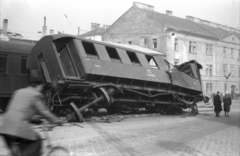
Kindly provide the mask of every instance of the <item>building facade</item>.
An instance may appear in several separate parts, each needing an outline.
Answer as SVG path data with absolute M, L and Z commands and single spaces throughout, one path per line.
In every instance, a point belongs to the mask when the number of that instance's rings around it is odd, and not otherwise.
M 171 64 L 176 65 L 193 59 L 198 61 L 204 67 L 201 71 L 204 94 L 209 96 L 217 91 L 219 91 L 223 93 L 227 91 L 232 92 L 232 96 L 239 91 L 240 87 L 240 30 L 235 29 L 211 22 L 190 16 L 186 16 L 186 19 L 175 17 L 171 11 L 166 11 L 166 14 L 159 13 L 154 11 L 154 6 L 149 5 L 137 2 L 134 2 L 132 7 L 128 10 L 109 27 L 104 34 L 103 39 L 104 41 L 137 45 L 160 52 L 165 53 L 167 59 Z

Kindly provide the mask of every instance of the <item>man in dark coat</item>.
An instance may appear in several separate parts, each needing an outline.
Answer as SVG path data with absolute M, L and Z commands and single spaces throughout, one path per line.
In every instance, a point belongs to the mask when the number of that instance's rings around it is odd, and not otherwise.
M 41 143 L 40 138 L 32 128 L 30 122 L 32 118 L 36 115 L 41 116 L 49 121 L 49 122 L 54 123 L 60 124 L 63 122 L 58 119 L 51 113 L 47 109 L 44 102 L 42 100 L 42 96 L 41 91 L 43 88 L 43 83 L 40 79 L 36 78 L 31 80 L 30 86 L 26 88 L 20 89 L 14 92 L 12 98 L 9 103 L 6 111 L 2 117 L 2 125 L 0 125 L 0 135 L 2 135 L 5 140 L 8 147 L 11 148 L 11 144 L 12 144 L 11 140 L 13 139 L 22 142 L 19 146 L 20 151 L 21 155 L 28 156 L 37 156 L 41 155 Z
M 228 93 L 227 91 L 226 93 L 223 97 L 224 108 L 225 116 L 229 117 L 230 107 L 230 106 L 232 102 L 231 97 Z
M 222 105 L 221 104 L 222 102 L 219 94 L 221 93 L 218 91 L 214 98 L 214 108 L 215 106 L 214 110 L 216 114 L 216 117 L 219 117 L 219 115 L 222 110 Z

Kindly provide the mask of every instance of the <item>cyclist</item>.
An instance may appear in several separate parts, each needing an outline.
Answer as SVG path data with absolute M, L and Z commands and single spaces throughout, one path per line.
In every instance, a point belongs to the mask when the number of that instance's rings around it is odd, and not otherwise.
M 32 118 L 36 115 L 38 115 L 44 118 L 53 124 L 60 124 L 64 123 L 51 113 L 48 110 L 43 101 L 41 92 L 44 86 L 44 82 L 39 78 L 31 78 L 29 86 L 25 88 L 17 90 L 14 92 L 5 112 L 2 117 L 2 125 L 0 125 L 0 135 L 2 135 L 9 149 L 11 149 L 11 145 L 13 138 L 15 141 L 22 142 L 18 145 L 21 155 L 26 156 L 37 156 L 41 155 L 41 143 L 40 136 L 33 130 L 30 122 Z

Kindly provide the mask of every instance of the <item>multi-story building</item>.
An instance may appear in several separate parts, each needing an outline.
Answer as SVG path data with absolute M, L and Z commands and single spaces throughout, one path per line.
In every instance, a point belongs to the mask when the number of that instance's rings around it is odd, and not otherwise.
M 91 30 L 87 32 L 80 35 L 78 36 L 83 37 L 84 37 L 88 39 L 100 41 L 102 41 L 102 37 L 104 36 L 106 29 L 110 26 L 108 25 L 103 25 L 103 28 L 102 26 L 101 28 L 99 23 L 91 23 Z
M 234 94 L 235 92 L 239 92 L 240 86 L 240 30 L 232 28 L 215 23 L 190 16 L 186 16 L 186 19 L 180 18 L 173 15 L 172 11 L 166 11 L 166 14 L 159 13 L 154 11 L 154 7 L 149 5 L 136 2 L 134 2 L 132 7 L 128 10 L 109 27 L 104 34 L 103 41 L 110 41 L 118 43 L 131 44 L 137 45 L 155 50 L 166 54 L 166 58 L 171 64 L 176 65 L 192 59 L 196 60 L 203 66 L 203 70 L 201 71 L 203 84 L 203 89 L 205 94 L 210 95 L 217 91 L 223 92 L 230 91 Z

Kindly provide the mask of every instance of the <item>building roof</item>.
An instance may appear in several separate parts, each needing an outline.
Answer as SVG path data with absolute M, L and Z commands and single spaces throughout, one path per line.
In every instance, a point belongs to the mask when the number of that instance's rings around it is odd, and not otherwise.
M 223 29 L 218 26 L 214 27 L 215 26 L 211 26 L 204 24 L 198 23 L 190 20 L 181 18 L 174 16 L 160 13 L 153 11 L 148 10 L 135 7 L 145 14 L 160 24 L 167 27 L 177 31 L 183 31 L 185 32 L 203 36 L 219 39 L 222 39 L 229 36 L 234 34 L 236 36 L 240 39 L 240 34 L 234 31 L 230 31 Z
M 52 35 L 49 35 L 42 38 L 37 44 L 41 44 L 42 40 L 45 40 L 47 38 L 54 41 L 59 40 L 66 38 L 69 38 L 78 39 L 82 41 L 86 41 L 88 42 L 100 44 L 106 46 L 122 49 L 127 50 L 125 51 L 130 51 L 132 50 L 136 52 L 141 53 L 152 55 L 160 55 L 165 56 L 166 54 L 146 48 L 145 48 L 135 45 L 122 44 L 111 42 L 102 41 L 90 40 L 80 36 L 65 34 L 56 34 Z
M 101 27 L 96 29 L 95 29 L 86 33 L 79 35 L 81 37 L 85 37 L 96 36 L 98 36 L 96 35 L 101 36 L 105 33 L 105 29 Z
M 6 41 L 0 40 L 0 51 L 6 52 L 9 53 L 14 53 L 29 54 L 34 45 L 34 44 L 16 42 L 12 41 Z
M 42 38 L 42 34 L 33 33 L 25 32 L 9 31 L 8 31 L 6 35 L 7 36 L 12 39 L 26 40 L 37 41 L 41 39 Z M 3 30 L 0 30 L 0 34 L 3 34 L 2 31 Z

